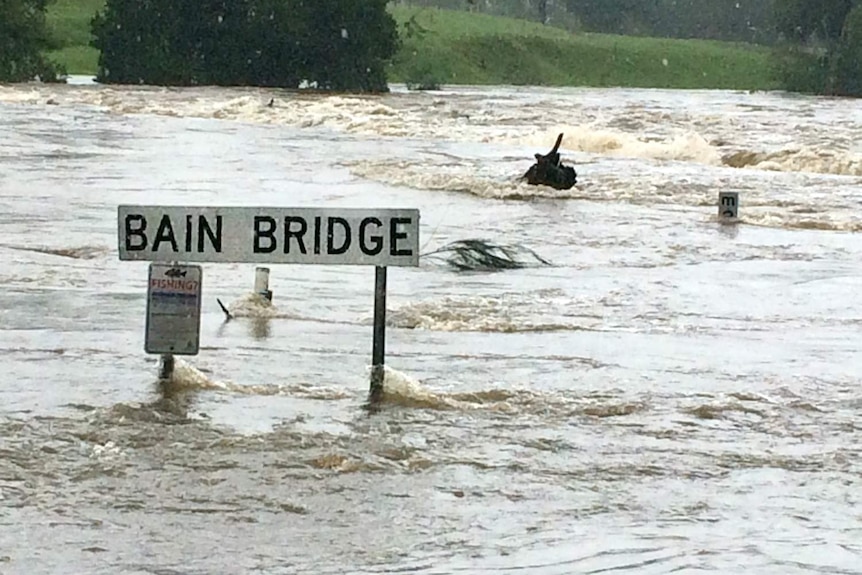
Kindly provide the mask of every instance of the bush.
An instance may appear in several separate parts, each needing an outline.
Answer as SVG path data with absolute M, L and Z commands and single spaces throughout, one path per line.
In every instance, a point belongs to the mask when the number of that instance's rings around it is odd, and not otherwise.
M 20 82 L 38 79 L 45 82 L 58 81 L 58 77 L 66 72 L 42 56 L 42 51 L 52 47 L 47 29 L 45 15 L 48 0 L 0 0 L 0 82 Z
M 413 63 L 407 71 L 405 82 L 408 90 L 439 90 L 441 86 L 440 74 L 434 71 L 433 67 L 429 62 Z
M 834 79 L 833 92 L 840 95 L 851 96 L 862 96 L 862 6 L 858 6 L 849 13 L 844 23 L 842 35 L 835 53 L 833 69 Z
M 101 50 L 97 78 L 100 82 L 166 85 L 245 85 L 296 88 L 304 81 L 326 90 L 359 91 L 388 91 L 383 63 L 395 52 L 397 41 L 395 22 L 387 12 L 384 0 L 234 0 L 108 0 L 105 9 L 92 20 L 93 46 Z
M 829 57 L 825 50 L 816 51 L 799 46 L 787 46 L 775 49 L 773 63 L 776 80 L 781 84 L 782 88 L 788 91 L 812 94 L 822 94 L 826 89 L 829 76 Z

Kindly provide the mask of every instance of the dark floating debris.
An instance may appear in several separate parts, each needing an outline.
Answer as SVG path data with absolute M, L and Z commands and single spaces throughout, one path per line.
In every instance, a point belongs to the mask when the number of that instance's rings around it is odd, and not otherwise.
M 567 190 L 573 187 L 577 182 L 577 173 L 573 167 L 563 165 L 558 150 L 564 136 L 560 133 L 552 150 L 547 155 L 535 154 L 536 162 L 526 173 L 522 178 L 527 180 L 529 185 L 546 185 L 558 190 Z
M 217 298 L 217 302 L 226 317 L 225 321 L 230 321 L 233 317 L 228 308 L 223 304 L 221 300 Z
M 514 244 L 499 244 L 480 239 L 466 239 L 450 243 L 436 250 L 423 255 L 423 257 L 442 260 L 459 271 L 494 271 L 551 265 L 552 264 L 528 248 Z

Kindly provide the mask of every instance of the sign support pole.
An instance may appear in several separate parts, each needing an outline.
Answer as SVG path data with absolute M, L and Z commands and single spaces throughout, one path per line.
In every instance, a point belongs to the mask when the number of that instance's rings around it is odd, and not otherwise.
M 371 400 L 375 401 L 379 399 L 383 391 L 385 356 L 386 301 L 387 283 L 387 266 L 375 266 L 375 290 L 373 332 L 372 365 L 370 388 Z
M 173 354 L 168 353 L 160 355 L 159 381 L 168 381 L 172 379 L 175 366 L 175 359 Z M 170 265 L 176 265 L 179 263 L 173 260 Z
M 172 379 L 175 365 L 175 357 L 171 354 L 162 354 L 160 360 L 159 379 L 163 381 Z

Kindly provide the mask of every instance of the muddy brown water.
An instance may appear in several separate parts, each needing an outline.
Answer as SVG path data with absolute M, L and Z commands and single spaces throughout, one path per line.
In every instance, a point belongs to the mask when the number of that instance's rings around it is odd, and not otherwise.
M 862 241 L 862 103 L 844 100 L 739 92 L 484 87 L 366 97 L 304 95 L 262 90 L 104 87 L 79 82 L 68 86 L 0 86 L 0 574 L 408 573 L 862 573 L 862 350 Z M 272 266 L 275 309 L 262 309 L 247 298 L 255 275 L 251 264 L 205 264 L 201 354 L 181 360 L 171 385 L 156 385 L 157 360 L 142 351 L 147 263 L 117 261 L 115 212 L 118 203 L 419 208 L 422 214 L 421 245 L 426 253 L 455 240 L 478 237 L 528 246 L 553 265 L 493 273 L 460 273 L 426 256 L 419 267 L 390 269 L 388 365 L 383 409 L 371 415 L 366 409 L 374 269 L 348 266 Z M 534 152 L 545 152 L 564 131 L 563 159 L 577 166 L 580 184 L 564 193 L 518 183 Z M 716 222 L 716 199 L 721 190 L 740 192 L 741 222 L 728 226 Z M 240 317 L 226 324 L 215 298 L 230 302 Z

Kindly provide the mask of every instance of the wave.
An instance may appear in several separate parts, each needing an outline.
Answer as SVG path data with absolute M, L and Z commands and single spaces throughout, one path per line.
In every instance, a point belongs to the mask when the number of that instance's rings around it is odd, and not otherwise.
M 270 396 L 279 395 L 300 397 L 306 399 L 329 400 L 338 400 L 352 397 L 348 390 L 320 386 L 310 383 L 268 384 L 241 384 L 233 382 L 214 379 L 187 361 L 177 357 L 175 361 L 174 370 L 170 378 L 163 385 L 163 392 L 169 396 L 185 391 L 217 391 L 245 395 Z
M 575 199 L 587 197 L 576 186 L 569 190 L 557 190 L 543 186 L 530 186 L 517 177 L 503 178 L 490 174 L 483 174 L 478 167 L 425 164 L 414 161 L 400 160 L 385 160 L 383 161 L 359 161 L 341 163 L 355 176 L 391 185 L 425 190 L 466 193 L 485 199 L 512 200 L 547 199 Z
M 746 212 L 742 209 L 739 220 L 742 223 L 765 227 L 793 229 L 847 232 L 862 232 L 862 217 L 849 214 L 840 218 L 831 213 L 809 214 L 804 216 L 786 212 L 779 212 L 773 211 L 757 213 Z
M 282 310 L 273 304 L 271 300 L 258 293 L 250 292 L 231 302 L 227 307 L 232 317 L 237 318 L 266 319 L 303 319 L 300 315 L 293 312 Z
M 74 259 L 82 259 L 86 260 L 95 259 L 109 253 L 111 249 L 100 246 L 84 246 L 65 248 L 31 247 L 27 246 L 5 245 L 3 247 L 20 251 L 25 251 L 45 254 Z
M 544 147 L 555 138 L 558 133 L 564 133 L 561 149 L 605 156 L 613 156 L 645 159 L 692 162 L 716 166 L 721 165 L 721 156 L 718 150 L 699 134 L 692 132 L 684 132 L 665 137 L 654 136 L 652 137 L 588 126 L 559 125 L 548 130 L 542 130 L 525 137 L 506 138 L 506 140 L 523 146 Z
M 507 140 L 521 145 L 537 147 L 545 146 L 560 132 L 565 133 L 561 149 L 596 155 L 665 161 L 677 161 L 735 168 L 748 168 L 769 171 L 849 176 L 862 176 L 862 155 L 847 151 L 808 147 L 785 149 L 770 152 L 745 150 L 722 154 L 721 146 L 715 145 L 698 133 L 689 131 L 663 136 L 641 135 L 589 126 L 575 126 L 562 125 L 537 132 L 525 137 L 512 138 Z
M 509 333 L 551 331 L 584 330 L 593 329 L 598 320 L 589 316 L 581 318 L 588 321 L 579 323 L 558 321 L 541 318 L 539 310 L 530 307 L 530 302 L 543 300 L 534 293 L 493 297 L 445 297 L 441 299 L 412 303 L 389 312 L 387 322 L 390 326 L 407 329 L 453 332 L 474 332 Z
M 392 94 L 384 97 L 291 93 L 249 88 L 198 88 L 176 89 L 129 87 L 29 86 L 25 88 L 0 87 L 0 102 L 21 104 L 90 105 L 114 113 L 206 118 L 252 123 L 291 126 L 300 128 L 319 127 L 374 137 L 411 138 L 524 146 L 544 150 L 559 132 L 565 133 L 562 150 L 601 156 L 696 163 L 710 166 L 850 176 L 862 176 L 862 154 L 830 148 L 828 143 L 772 151 L 749 149 L 742 143 L 736 151 L 727 152 L 734 145 L 732 136 L 712 141 L 688 125 L 674 126 L 671 116 L 629 118 L 620 114 L 633 114 L 631 110 L 622 108 L 604 122 L 561 123 L 536 129 L 532 127 L 539 111 L 528 106 L 497 109 L 487 107 L 484 99 L 465 100 L 456 95 L 446 98 L 417 94 Z M 458 186 L 481 197 L 523 197 L 523 188 L 507 182 L 465 180 L 459 184 L 448 181 L 442 184 L 429 175 L 421 185 L 430 189 Z M 556 102 L 550 101 L 542 105 L 552 107 Z M 582 110 L 571 113 L 584 115 Z
M 647 410 L 649 406 L 644 402 L 604 396 L 572 396 L 568 394 L 549 392 L 539 392 L 523 389 L 490 389 L 462 392 L 435 392 L 425 386 L 418 380 L 386 365 L 384 372 L 383 391 L 379 398 L 384 405 L 441 411 L 481 411 L 514 414 L 539 414 L 543 416 L 582 417 L 601 419 L 629 416 Z M 539 442 L 530 446 L 539 449 L 553 449 Z
M 862 176 L 862 156 L 845 152 L 811 149 L 789 149 L 768 153 L 762 152 L 740 151 L 729 154 L 722 158 L 722 163 L 727 166 L 737 168 L 753 168 L 761 170 L 788 172 L 805 172 L 851 176 Z

